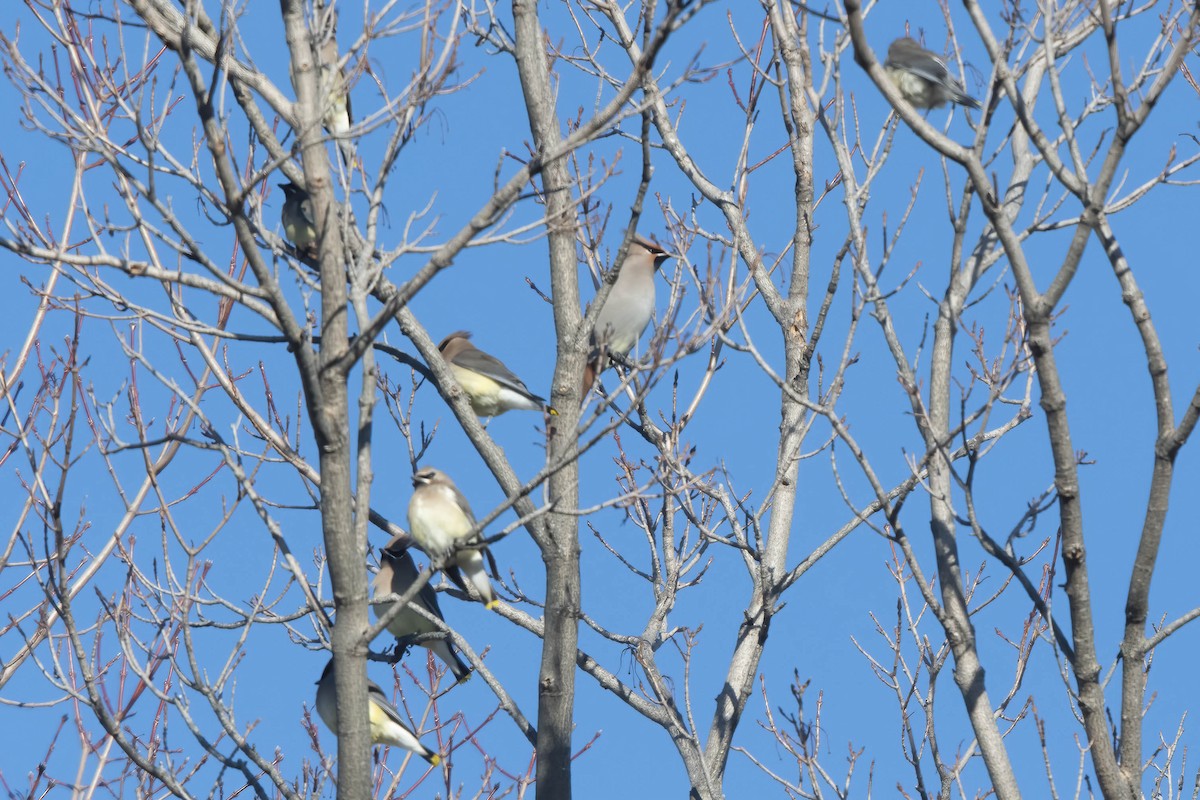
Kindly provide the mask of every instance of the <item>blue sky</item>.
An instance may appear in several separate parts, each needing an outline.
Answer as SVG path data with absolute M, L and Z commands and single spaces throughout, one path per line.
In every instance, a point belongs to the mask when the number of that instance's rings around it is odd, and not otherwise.
M 1093 461 L 1081 473 L 1100 662 L 1111 668 L 1122 633 L 1128 567 L 1140 531 L 1154 443 L 1153 403 L 1140 343 L 1101 248 L 1093 240 L 1064 303 L 1056 351 L 1068 399 L 1074 444 Z M 866 748 L 854 779 L 855 796 L 864 795 L 869 763 L 880 796 L 913 779 L 899 752 L 897 704 L 853 643 L 887 661 L 872 615 L 889 631 L 897 616 L 888 542 L 862 527 L 787 591 L 760 669 L 772 713 L 795 710 L 787 692 L 794 671 L 811 684 L 804 709 L 810 716 L 823 692 L 822 759 L 839 779 L 847 746 Z M 471 86 L 435 101 L 433 116 L 398 162 L 388 190 L 384 244 L 398 240 L 410 214 L 430 206 L 433 243 L 455 232 L 489 195 L 498 163 L 510 175 L 530 136 L 511 59 L 465 38 L 457 78 L 478 74 Z M 549 289 L 545 244 L 539 241 L 466 250 L 410 306 L 435 338 L 465 327 L 540 394 L 549 395 L 554 353 L 552 310 L 525 282 Z M 950 242 L 941 162 L 902 127 L 866 210 L 871 258 L 877 261 L 923 170 L 916 208 L 880 282 L 902 289 L 889 303 L 901 341 L 914 356 L 934 316 L 946 276 Z M 294 777 L 312 753 L 301 719 L 325 660 L 276 626 L 260 625 L 242 642 L 237 630 L 199 632 L 206 672 L 242 660 L 226 697 L 261 753 L 281 752 L 283 773 Z M 1193 187 L 1167 185 L 1112 219 L 1165 343 L 1179 416 L 1200 374 L 1194 302 L 1200 282 L 1189 251 Z M 774 473 L 780 393 L 749 356 L 726 347 L 725 362 L 685 436 L 697 448 L 693 469 L 720 468 L 759 505 Z M 640 795 L 680 794 L 687 778 L 666 734 L 580 674 L 575 746 L 600 737 L 575 763 L 575 796 L 599 799 L 635 777 Z M 219 471 L 197 496 L 174 509 L 184 542 L 217 534 L 203 554 L 211 587 L 240 604 L 286 592 L 280 613 L 298 608 L 300 596 L 278 569 L 268 572 L 274 542 L 245 502 L 219 527 L 239 491 L 228 471 Z M 859 355 L 837 408 L 888 487 L 904 478 L 922 445 L 877 325 L 865 315 L 851 349 Z M 714 544 L 703 584 L 684 594 L 669 623 L 696 631 L 689 687 L 697 722 L 706 731 L 749 586 L 739 555 Z M 978 467 L 978 510 L 992 534 L 1003 535 L 1054 478 L 1035 387 L 1033 417 L 1006 436 Z M 125 435 L 131 367 L 115 340 L 132 336 L 171 378 L 187 385 L 188 374 L 169 342 L 147 329 L 132 332 L 127 313 L 90 299 L 89 312 L 119 319 L 85 319 L 81 350 L 90 360 L 83 379 L 98 405 L 112 400 L 114 424 Z M 745 125 L 727 82 L 744 92 L 749 69 L 740 62 L 680 89 L 681 134 L 710 177 L 728 186 Z M 538 640 L 478 606 L 445 599 L 442 608 L 532 720 L 536 716 Z M 1151 619 L 1174 619 L 1196 605 L 1191 575 L 1198 466 L 1193 446 L 1182 452 L 1151 604 Z M 19 190 L 39 221 L 58 233 L 73 169 L 69 151 L 28 131 L 10 114 L 0 139 L 9 170 L 24 161 Z M 583 608 L 601 624 L 626 633 L 639 633 L 654 596 L 604 549 L 582 525 Z M 423 461 L 453 476 L 480 517 L 504 499 L 435 390 L 426 384 L 417 390 L 412 415 L 437 435 Z M 265 394 L 260 368 L 306 457 L 315 460 L 291 359 L 280 346 L 242 342 L 229 346 L 230 368 L 260 408 Z M 1163 645 L 1151 670 L 1146 755 L 1159 729 L 1170 738 L 1194 696 L 1191 667 L 1200 653 L 1196 630 L 1187 627 Z M 725 64 L 738 58 L 727 12 L 744 41 L 756 41 L 761 12 L 756 6 L 706 7 L 662 53 L 657 68 L 675 77 L 702 43 L 702 63 Z M 319 581 L 320 522 L 301 483 L 286 465 L 266 464 L 254 482 L 311 581 Z M 1077 734 L 1050 648 L 1040 641 L 1012 708 L 1032 695 L 1048 724 L 1059 789 L 1074 785 Z M 802 463 L 790 567 L 852 516 L 839 497 L 827 449 Z M 1193 149 L 1195 95 L 1177 80 L 1126 158 L 1129 187 L 1160 171 L 1173 142 L 1185 158 Z M 763 250 L 777 253 L 794 220 L 793 175 L 783 154 L 749 176 L 749 226 Z M 81 547 L 98 549 L 123 512 L 111 479 L 92 448 L 66 486 L 65 516 L 88 521 Z M 376 411 L 373 507 L 402 525 L 408 500 L 410 468 L 404 441 L 381 405 Z M 607 137 L 580 154 L 619 168 L 594 199 L 613 208 L 601 259 L 614 256 L 639 174 L 639 149 L 626 137 Z M 1012 682 L 1012 655 L 998 634 L 1019 637 L 1029 604 L 1013 590 L 974 619 L 994 701 Z M 7 728 L 27 731 L 0 757 L 0 774 L 13 790 L 41 760 L 66 702 L 47 708 L 0 707 Z M 5 252 L 0 255 L 6 351 L 20 347 L 36 300 L 21 278 L 40 286 L 48 273 Z M 871 43 L 880 57 L 909 20 L 935 51 L 943 50 L 945 25 L 937 8 L 892 5 L 867 18 Z M 659 150 L 640 232 L 670 243 L 659 203 L 685 214 L 697 194 Z M 543 463 L 537 417 L 513 412 L 488 427 L 521 476 L 533 475 Z M 812 303 L 814 311 L 845 233 L 845 212 L 837 190 L 817 209 Z M 231 230 L 207 222 L 191 186 L 165 178 L 161 189 L 218 263 L 234 253 Z M 289 92 L 280 24 L 274 6 L 251 10 L 251 57 Z M 134 522 L 128 557 L 146 575 L 164 569 L 163 548 L 179 560 L 180 548 L 155 514 Z M 760 727 L 767 709 L 756 691 L 734 743 L 792 780 L 796 766 Z M 842 59 L 843 89 L 852 94 L 869 149 L 890 108 L 849 55 Z M 511 570 L 529 596 L 542 596 L 541 557 L 520 530 L 493 548 L 505 579 Z M 478 734 L 478 742 L 510 773 L 524 772 L 531 748 L 501 713 Z M 938 725 L 943 758 L 960 751 L 971 739 L 948 666 L 939 680 Z M 185 97 L 168 124 L 167 140 L 180 156 L 190 156 L 195 116 L 183 82 L 169 85 L 172 55 L 158 74 L 160 99 Z M 581 504 L 597 503 L 617 493 L 612 441 L 583 456 Z M 618 509 L 585 520 L 635 564 L 647 562 L 644 536 Z M 483 722 L 496 702 L 478 677 L 439 698 L 441 719 L 461 710 L 472 727 Z M 1009 739 L 1023 786 L 1031 797 L 1044 791 L 1044 770 L 1030 719 Z M 967 321 L 998 337 L 1007 320 L 1010 277 L 993 272 L 972 297 L 999 278 L 1000 285 L 969 311 Z M 162 478 L 164 496 L 180 498 L 219 463 L 211 453 L 187 450 Z M 565 119 L 612 93 L 560 63 L 559 110 Z M 854 299 L 847 262 L 820 353 L 830 367 L 839 358 Z M 766 158 L 786 142 L 775 98 L 766 97 L 751 141 L 749 162 Z M 733 753 L 725 788 L 730 797 L 780 792 L 742 753 Z M 1067 61 L 1063 81 L 1074 109 L 1090 96 L 1084 68 L 1103 64 L 1100 38 Z M 766 359 L 781 373 L 781 336 L 758 301 L 746 312 L 745 325 Z M 909 499 L 902 520 L 928 574 L 934 574 L 925 494 Z M 580 643 L 603 667 L 637 685 L 631 654 L 583 629 Z M 171 414 L 171 393 L 138 366 L 136 383 L 153 430 L 161 433 Z M 372 69 L 392 87 L 408 80 L 412 50 L 384 44 L 370 52 Z M 1042 288 L 1059 265 L 1067 235 L 1039 234 L 1027 246 Z M 28 664 L 4 690 L 5 699 L 39 703 L 63 698 Z M 234 409 L 214 394 L 205 407 L 223 436 L 255 449 Z M 868 487 L 840 444 L 832 452 L 848 492 L 860 503 L 871 499 Z M 955 18 L 964 59 L 986 75 L 987 56 L 964 16 Z M 3 486 L 12 507 L 24 500 L 29 460 L 18 450 Z M 473 792 L 482 764 L 469 745 L 456 752 L 454 782 Z M 91 203 L 115 203 L 112 173 L 97 167 L 84 175 Z M 62 779 L 74 777 L 78 744 L 67 728 L 50 767 Z M 128 567 L 113 558 L 93 584 L 106 599 L 121 594 Z M 574 31 L 557 6 L 541 4 L 550 37 L 569 51 Z M 74 320 L 61 310 L 42 329 L 43 353 L 60 347 Z M 965 143 L 971 134 L 963 113 L 937 110 L 928 119 Z M 1126 68 L 1137 64 L 1155 24 L 1130 23 Z M 113 458 L 122 485 L 135 485 L 144 470 L 140 455 L 128 451 Z M 837 172 L 828 144 L 817 135 L 815 177 L 818 189 Z M 705 357 L 700 352 L 678 367 L 682 397 L 697 386 Z M 113 282 L 162 309 L 160 286 L 116 276 Z M 986 558 L 964 528 L 959 531 L 963 566 L 973 576 Z M 413 375 L 381 356 L 380 363 L 406 403 Z M 628 429 L 620 435 L 631 457 L 653 463 L 655 454 Z M 45 36 L 26 18 L 19 43 L 28 58 Z M 1001 108 L 988 147 L 1003 148 L 1012 114 Z M 670 413 L 670 376 L 650 394 L 650 408 Z M 358 115 L 378 102 L 367 79 L 353 90 Z M 172 719 L 169 743 L 196 758 L 188 732 Z M 231 330 L 262 333 L 262 320 L 237 309 Z M 965 380 L 970 340 L 959 334 L 954 373 Z M 1005 579 L 1001 565 L 988 563 L 982 593 L 994 592 Z M 28 583 L 12 591 L 9 608 L 25 608 L 38 591 Z M 963 774 L 968 796 L 987 779 L 978 760 Z M 716 210 L 701 204 L 697 224 L 725 233 Z M 1112 118 L 1103 115 L 1080 130 L 1088 148 Z M 525 200 L 508 225 L 536 220 L 541 208 Z M 380 152 L 381 133 L 359 145 L 369 169 Z M 272 186 L 262 216 L 273 225 L 283 198 Z M 677 265 L 672 260 L 658 278 L 660 312 Z M 215 302 L 189 291 L 192 313 L 210 317 Z M 411 256 L 391 268 L 397 283 L 424 263 Z M 412 712 L 422 714 L 421 694 L 406 677 L 401 680 Z M 21 638 L 10 630 L 0 637 L 0 658 L 8 660 Z M 1054 536 L 1051 512 L 1023 544 Z M 682 698 L 684 670 L 660 652 Z M 1060 568 L 1052 602 L 1066 626 Z M 614 71 L 627 66 L 610 44 L 601 56 Z M 818 422 L 804 451 L 814 451 L 829 434 Z M 341 39 L 349 41 L 357 9 L 345 8 Z M 105 246 L 140 253 L 141 244 L 116 237 Z M 372 663 L 369 675 L 390 690 L 389 671 Z M 704 243 L 696 239 L 686 258 L 704 265 Z M 145 704 L 129 724 L 139 731 L 154 709 Z M 977 206 L 968 227 L 968 246 L 983 224 Z M 99 642 L 104 660 L 118 654 L 115 637 Z M 93 619 L 101 608 L 92 593 L 79 601 Z M 411 351 L 393 325 L 382 340 Z M 965 176 L 952 165 L 947 173 L 957 195 Z M 28 519 L 21 528 L 39 545 L 43 533 Z M 412 796 L 434 796 L 435 773 Z M 9 108 L 19 101 L 6 80 L 0 86 Z M 968 74 L 968 91 L 982 97 L 981 78 Z M 423 650 L 405 663 L 424 676 Z M 1107 688 L 1110 707 L 1118 704 L 1119 677 Z M 322 746 L 334 752 L 330 731 L 318 725 Z M 691 286 L 682 300 L 685 315 L 696 307 Z M 1002 154 L 993 167 L 1004 178 L 1010 164 Z M 928 355 L 922 355 L 917 375 L 928 381 Z M 1040 105 L 1039 120 L 1052 125 L 1052 108 Z M 942 640 L 928 616 L 921 631 Z M 312 621 L 300 620 L 296 631 L 312 636 Z M 197 172 L 212 174 L 203 149 Z M 1057 218 L 1077 212 L 1069 200 Z

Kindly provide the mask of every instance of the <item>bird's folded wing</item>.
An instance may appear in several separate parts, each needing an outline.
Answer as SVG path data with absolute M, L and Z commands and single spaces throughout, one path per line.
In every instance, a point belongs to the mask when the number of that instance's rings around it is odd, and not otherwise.
M 913 60 L 911 64 L 906 65 L 906 69 L 913 74 L 938 84 L 943 84 L 949 81 L 951 85 L 957 85 L 958 81 L 950 75 L 946 65 L 938 58 L 927 55 Z
M 407 724 L 400 715 L 398 711 L 387 698 L 382 689 L 377 684 L 372 681 L 368 681 L 368 691 L 370 700 L 381 710 L 384 712 L 387 717 L 407 730 Z
M 489 378 L 499 384 L 523 395 L 541 400 L 529 390 L 521 380 L 498 359 L 485 352 L 475 349 L 458 354 L 453 360 L 456 365 Z

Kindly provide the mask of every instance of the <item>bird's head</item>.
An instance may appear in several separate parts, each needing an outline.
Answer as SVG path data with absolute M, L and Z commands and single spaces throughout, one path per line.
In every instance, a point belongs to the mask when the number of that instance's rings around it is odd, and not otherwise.
M 437 482 L 445 480 L 445 475 L 438 469 L 431 467 L 424 467 L 415 472 L 412 478 L 412 483 L 414 488 L 419 488 L 423 486 L 427 486 Z
M 635 236 L 630 245 L 630 255 L 643 255 L 649 257 L 652 261 L 654 269 L 657 270 L 667 259 L 671 258 L 675 255 L 653 241 L 639 236 Z
M 470 338 L 472 334 L 468 331 L 457 331 L 445 337 L 438 345 L 438 349 L 447 361 L 453 361 L 454 357 L 463 351 L 471 348 Z

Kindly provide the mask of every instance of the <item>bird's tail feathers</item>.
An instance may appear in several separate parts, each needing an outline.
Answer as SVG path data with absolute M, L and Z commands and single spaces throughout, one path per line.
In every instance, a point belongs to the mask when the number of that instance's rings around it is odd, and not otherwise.
M 433 652 L 448 666 L 455 678 L 456 683 L 463 683 L 472 676 L 472 667 L 464 661 L 460 654 L 456 651 L 448 640 L 437 640 L 429 643 L 429 649 Z
M 497 607 L 498 603 L 489 579 L 485 571 L 482 568 L 469 571 L 468 577 L 473 586 L 483 601 L 487 609 L 491 610 Z
M 981 105 L 979 101 L 962 91 L 954 88 L 954 93 L 953 102 L 971 109 L 977 110 L 981 109 Z
M 483 552 L 479 549 L 469 549 L 460 552 L 457 559 L 458 565 L 462 570 L 467 581 L 469 581 L 487 608 L 492 609 L 498 604 L 487 573 L 484 567 Z M 495 570 L 494 559 L 492 561 L 493 572 Z M 487 556 L 491 559 L 490 551 Z
M 352 171 L 356 169 L 358 165 L 358 160 L 355 143 L 351 140 L 347 139 L 339 138 L 336 143 L 343 161 L 347 169 Z

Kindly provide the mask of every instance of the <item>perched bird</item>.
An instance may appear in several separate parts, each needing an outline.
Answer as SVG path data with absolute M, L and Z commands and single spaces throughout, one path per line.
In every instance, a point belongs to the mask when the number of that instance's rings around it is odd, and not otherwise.
M 447 567 L 454 566 L 460 569 L 488 608 L 492 609 L 499 605 L 484 567 L 484 546 L 477 533 L 472 534 L 476 521 L 467 501 L 451 479 L 444 473 L 432 467 L 418 469 L 412 479 L 414 490 L 408 509 L 408 519 L 411 536 L 421 548 L 433 558 L 452 556 L 447 562 Z
M 974 109 L 980 109 L 980 103 L 966 93 L 961 82 L 950 74 L 944 61 L 934 53 L 924 48 L 912 38 L 904 37 L 896 40 L 890 45 L 884 67 L 891 81 L 906 100 L 916 108 L 929 109 L 941 107 L 948 101 Z
M 482 417 L 493 417 L 513 409 L 545 411 L 551 415 L 558 413 L 547 405 L 545 399 L 529 391 L 525 384 L 498 359 L 474 346 L 467 331 L 457 331 L 446 337 L 438 347 L 454 376 L 467 395 L 476 414 Z
M 327 133 L 336 141 L 344 163 L 351 168 L 356 162 L 354 141 L 349 137 L 353 119 L 347 77 L 338 69 L 339 55 L 335 30 L 329 30 L 317 45 L 318 53 L 314 54 L 319 65 L 318 78 L 318 95 L 320 99 L 322 124 Z M 298 76 L 289 66 L 289 77 L 296 96 L 300 95 Z
M 347 80 L 336 68 L 336 64 L 322 63 L 321 70 L 322 87 L 326 89 L 325 110 L 323 117 L 323 127 L 335 140 L 344 163 L 349 168 L 356 164 L 356 150 L 354 141 L 349 137 L 353 121 L 352 109 Z
M 315 260 L 317 253 L 317 234 L 311 200 L 306 190 L 293 183 L 278 184 L 286 196 L 281 213 L 281 221 L 285 235 L 302 259 Z
M 379 686 L 368 679 L 368 701 L 369 727 L 372 744 L 381 744 L 397 746 L 415 753 L 435 767 L 440 761 L 439 755 L 423 745 L 402 719 L 399 712 L 388 700 Z M 325 667 L 320 678 L 317 682 L 316 709 L 320 717 L 336 736 L 338 729 L 338 709 L 336 699 L 334 662 L 331 658 Z
M 618 269 L 617 277 L 597 317 L 590 341 L 592 348 L 584 373 L 582 394 L 586 398 L 598 374 L 609 365 L 607 353 L 616 353 L 623 356 L 632 350 L 651 321 L 655 308 L 655 293 L 654 278 L 656 269 L 672 255 L 658 245 L 636 236 L 629 245 L 626 257 Z
M 380 568 L 373 582 L 373 591 L 376 598 L 388 594 L 404 595 L 420 576 L 414 561 L 407 548 L 394 548 L 390 542 L 380 553 Z M 436 592 L 427 582 L 409 603 L 387 624 L 387 630 L 401 640 L 412 635 L 440 632 L 440 627 L 412 608 L 420 608 L 432 616 L 444 622 Z M 448 639 L 436 639 L 421 642 L 422 646 L 430 650 L 448 665 L 457 682 L 463 682 L 470 677 L 472 669 L 455 650 Z M 376 603 L 372 607 L 378 618 L 393 608 L 394 602 Z

